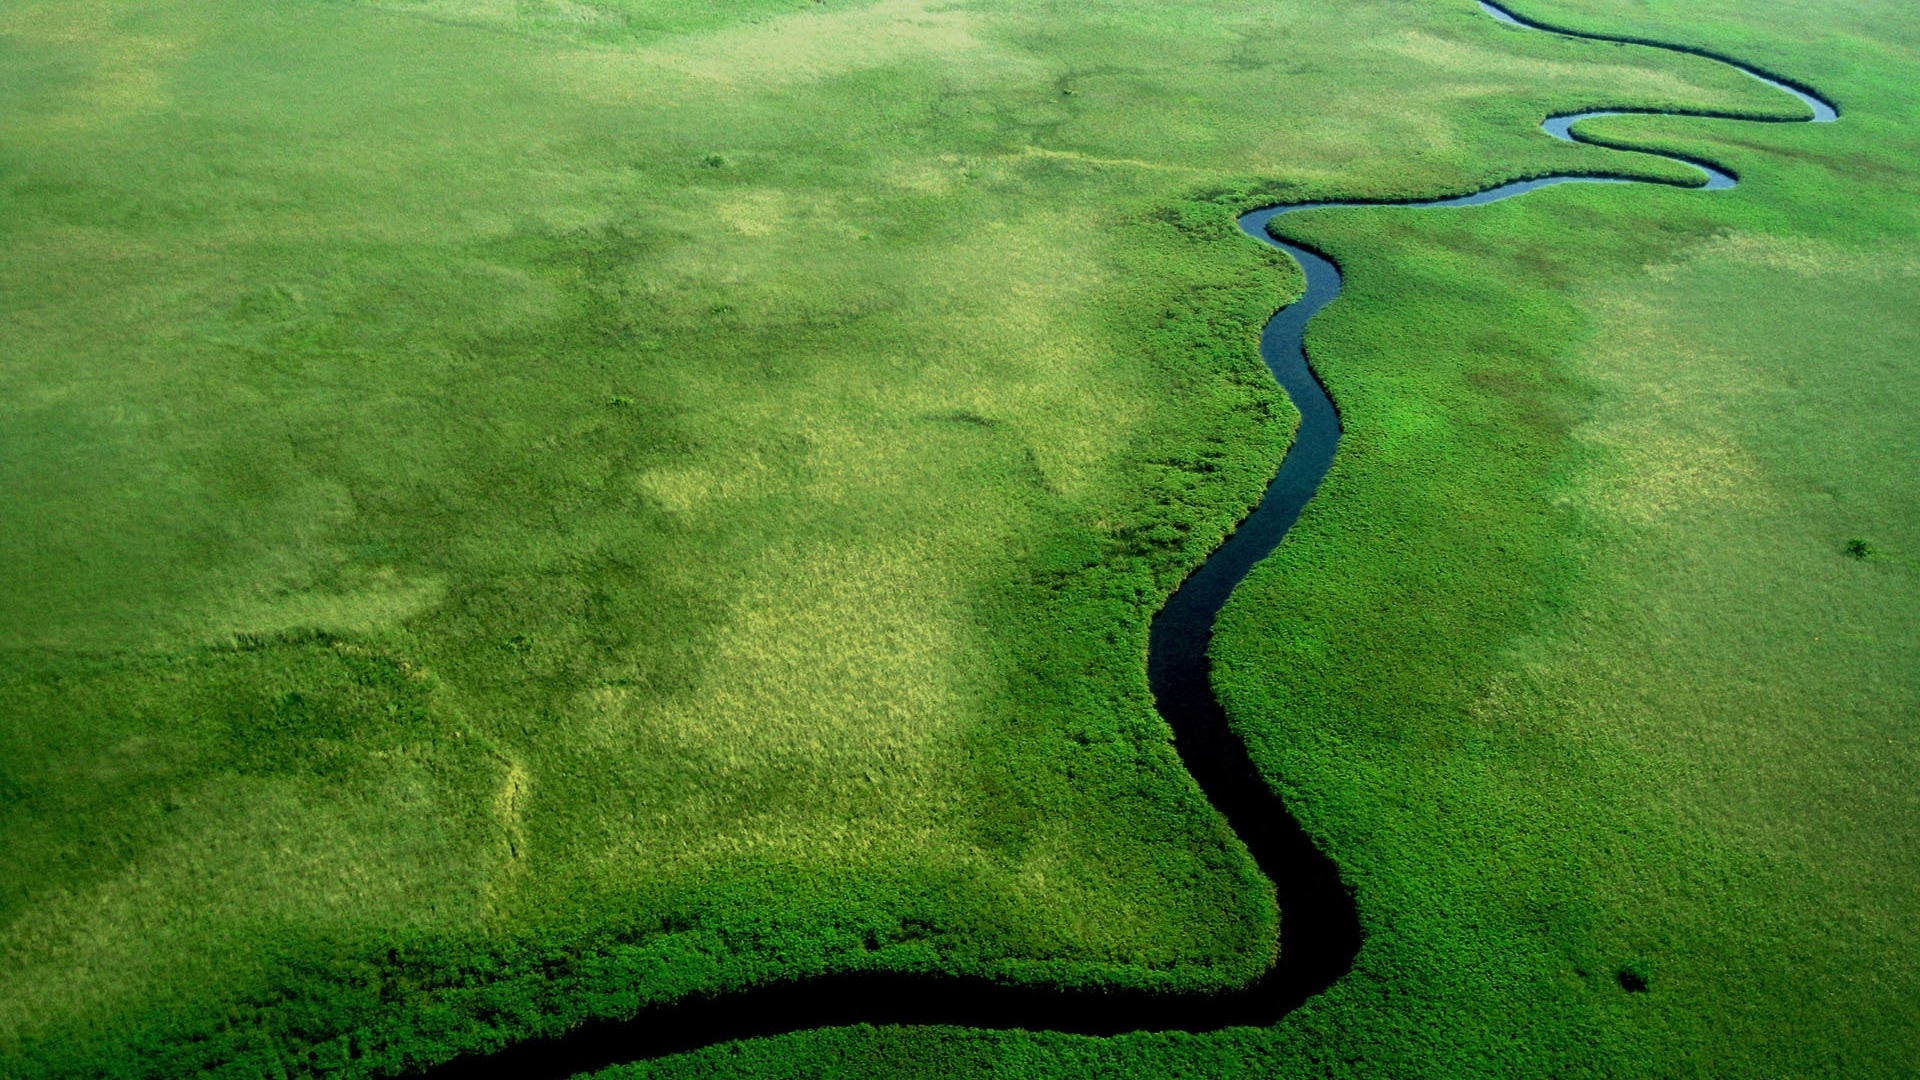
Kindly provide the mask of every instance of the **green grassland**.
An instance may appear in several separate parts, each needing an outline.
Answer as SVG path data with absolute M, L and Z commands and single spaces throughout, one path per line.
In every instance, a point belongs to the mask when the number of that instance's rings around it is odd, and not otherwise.
M 1843 125 L 1765 128 L 1692 120 L 1610 118 L 1586 129 L 1611 140 L 1709 155 L 1738 169 L 1743 184 L 1720 198 L 1649 188 L 1561 188 L 1462 213 L 1342 212 L 1285 221 L 1286 231 L 1342 258 L 1349 289 L 1308 338 L 1349 428 L 1339 461 L 1293 537 L 1230 606 L 1216 649 L 1219 687 L 1270 775 L 1355 883 L 1368 940 L 1352 975 L 1273 1030 L 1096 1040 L 973 1033 L 839 1032 L 753 1047 L 744 1065 L 718 1052 L 632 1071 L 653 1076 L 750 1075 L 768 1070 L 856 1076 L 876 1060 L 908 1062 L 902 1073 L 1046 1076 L 1443 1075 L 1908 1075 L 1916 1058 L 1915 914 L 1920 630 L 1916 630 L 1916 387 L 1915 126 L 1913 16 L 1884 6 L 1660 5 L 1658 11 L 1598 2 L 1523 8 L 1539 18 L 1714 47 L 1811 80 L 1842 103 Z M 1530 87 L 1535 115 L 1614 101 Z M 1621 985 L 1627 971 L 1647 977 L 1643 994 Z
M 1787 115 L 1791 103 L 1706 60 L 1504 29 L 1466 4 L 601 3 L 23 0 L 0 10 L 0 561 L 0 1072 L 23 1075 L 374 1074 L 686 995 L 783 975 L 874 967 L 1187 990 L 1238 984 L 1271 959 L 1273 897 L 1179 766 L 1149 705 L 1141 659 L 1151 611 L 1258 495 L 1293 421 L 1253 354 L 1253 332 L 1299 278 L 1231 229 L 1235 211 L 1272 200 L 1451 193 L 1542 171 L 1672 169 L 1537 134 L 1541 114 L 1604 103 Z M 1272 1030 L 1105 1039 L 935 1029 L 815 1031 L 641 1064 L 633 1075 L 1258 1075 L 1272 1073 L 1896 1073 L 1914 1059 L 1920 669 L 1914 492 L 1916 131 L 1914 16 L 1878 0 L 1835 13 L 1775 4 L 1578 2 L 1527 15 L 1715 47 L 1815 84 L 1844 110 L 1838 126 L 1612 118 L 1593 131 L 1717 158 L 1740 172 L 1739 189 L 1563 188 L 1460 214 L 1373 210 L 1286 220 L 1347 268 L 1349 294 L 1315 323 L 1309 345 L 1349 425 L 1340 460 L 1295 536 L 1234 601 L 1216 648 L 1221 693 L 1265 770 L 1354 883 L 1369 938 L 1353 975 Z

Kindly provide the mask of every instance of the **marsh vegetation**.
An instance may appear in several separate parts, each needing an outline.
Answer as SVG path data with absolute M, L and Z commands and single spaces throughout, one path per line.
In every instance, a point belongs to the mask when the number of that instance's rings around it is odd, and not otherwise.
M 386 1074 L 686 996 L 814 972 L 874 969 L 1188 991 L 1237 986 L 1272 961 L 1273 893 L 1172 755 L 1141 670 L 1149 617 L 1259 494 L 1294 421 L 1253 351 L 1258 325 L 1300 285 L 1295 268 L 1234 233 L 1235 213 L 1271 201 L 1450 194 L 1550 171 L 1684 178 L 1661 161 L 1545 139 L 1539 117 L 1606 105 L 1780 115 L 1772 93 L 1707 60 L 1503 29 L 1466 4 L 810 3 L 14 0 L 0 14 L 0 688 L 0 1071 L 35 1076 Z M 1721 50 L 1819 86 L 1847 111 L 1844 129 L 1622 116 L 1587 122 L 1598 136 L 1725 163 L 1738 190 L 1560 189 L 1461 215 L 1351 210 L 1287 224 L 1349 272 L 1309 342 L 1350 433 L 1321 497 L 1226 613 L 1216 683 L 1264 774 L 1349 876 L 1369 938 L 1352 975 L 1277 1026 L 1195 1037 L 839 1027 L 635 1064 L 630 1076 L 1545 1072 L 1898 1073 L 1915 1056 L 1920 647 L 1915 427 L 1916 17 L 1905 5 L 1559 0 L 1523 14 Z

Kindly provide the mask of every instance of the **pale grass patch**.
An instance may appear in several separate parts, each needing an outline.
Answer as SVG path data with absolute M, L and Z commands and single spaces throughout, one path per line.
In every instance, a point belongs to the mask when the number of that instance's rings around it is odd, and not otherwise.
M 966 172 L 977 164 L 974 159 L 948 153 L 935 157 L 897 158 L 875 168 L 874 180 L 896 190 L 922 196 L 937 196 L 949 194 L 958 188 Z
M 1576 434 L 1604 452 L 1607 464 L 1588 470 L 1579 498 L 1630 527 L 1708 522 L 1736 507 L 1748 513 L 1779 504 L 1787 497 L 1732 423 L 1758 396 L 1778 392 L 1777 378 L 1758 376 L 1746 353 L 1757 346 L 1737 335 L 1705 342 L 1686 322 L 1702 313 L 1675 311 L 1672 296 L 1699 293 L 1712 298 L 1716 282 L 1765 280 L 1767 274 L 1791 275 L 1774 287 L 1794 290 L 1847 279 L 1865 285 L 1920 275 L 1920 262 L 1904 251 L 1849 250 L 1816 238 L 1725 232 L 1692 246 L 1678 260 L 1646 266 L 1642 275 L 1589 295 L 1587 302 L 1602 330 L 1584 362 L 1589 376 L 1618 398 Z M 1754 317 L 1755 294 L 1706 302 L 1713 315 L 1732 325 Z M 1802 368 L 1819 371 L 1822 356 L 1802 356 Z
M 258 538 L 259 546 L 250 559 L 236 561 L 224 576 L 227 583 L 208 591 L 195 610 L 182 618 L 178 629 L 190 640 L 216 644 L 240 634 L 269 635 L 286 630 L 315 629 L 344 634 L 362 634 L 389 628 L 438 604 L 445 595 L 446 581 L 439 575 L 406 574 L 390 566 L 358 566 L 334 542 L 335 530 L 349 520 L 353 512 L 351 495 L 335 483 L 311 480 L 284 493 L 274 510 L 283 527 L 271 536 Z M 170 635 L 157 644 L 166 644 L 175 639 Z
M 1015 228 L 994 228 L 972 237 L 940 265 L 936 285 L 958 294 L 991 298 L 991 305 L 956 314 L 950 322 L 950 360 L 941 366 L 940 391 L 949 403 L 963 402 L 981 415 L 1003 419 L 1016 426 L 1051 488 L 1070 495 L 1103 474 L 1102 466 L 1124 447 L 1139 417 L 1150 412 L 1143 400 L 1145 371 L 1134 377 L 1114 369 L 1108 341 L 1087 332 L 1071 313 L 1084 311 L 1110 280 L 1095 239 L 1085 234 L 1084 223 L 1065 217 L 1028 215 Z
M 685 522 L 696 522 L 717 506 L 763 493 L 767 467 L 760 455 L 749 453 L 720 464 L 664 465 L 648 469 L 635 476 L 633 483 L 653 504 Z
M 806 12 L 675 40 L 643 51 L 644 61 L 705 81 L 742 86 L 770 86 L 821 79 L 923 56 L 949 58 L 981 49 L 976 17 L 958 6 L 932 5 L 923 0 L 882 0 L 878 3 L 818 13 Z
M 616 16 L 606 8 L 573 0 L 350 0 L 359 6 L 436 21 L 508 30 L 542 29 L 547 30 L 585 30 L 619 25 Z
M 487 880 L 483 891 L 482 904 L 488 918 L 496 919 L 507 913 L 509 900 L 524 883 L 529 873 L 529 849 L 525 818 L 532 795 L 533 775 L 523 763 L 495 750 L 492 755 L 504 769 L 501 781 L 490 803 L 491 813 L 500 830 L 499 844 L 501 849 L 496 867 Z
M 476 916 L 489 853 L 465 845 L 452 829 L 419 829 L 419 821 L 440 813 L 431 765 L 390 756 L 386 789 L 374 794 L 293 778 L 232 776 L 194 792 L 177 831 L 113 877 L 81 892 L 44 893 L 9 926 L 0 951 L 0 1042 L 17 1039 L 44 1028 L 214 983 L 249 947 L 249 935 L 290 926 L 314 932 L 468 924 Z
M 853 799 L 808 799 L 809 806 L 772 805 L 732 827 L 691 835 L 676 830 L 670 853 L 618 840 L 604 858 L 658 868 L 662 855 L 678 860 L 771 853 L 853 855 L 905 834 L 920 843 L 946 830 L 942 808 L 952 800 L 948 744 L 957 727 L 978 714 L 991 674 L 965 658 L 980 656 L 950 540 L 924 534 L 877 538 L 858 545 L 776 545 L 754 560 L 711 645 L 698 688 L 666 699 L 606 686 L 586 696 L 584 737 L 614 753 L 635 743 L 669 746 L 708 777 L 695 801 L 717 798 L 762 776 L 804 774 L 802 785 L 816 792 L 846 790 Z M 656 807 L 667 819 L 708 817 L 705 806 Z
M 987 63 L 996 73 L 1031 63 L 981 40 L 977 16 L 959 7 L 930 4 L 924 0 L 884 0 L 862 7 L 797 13 L 702 33 L 687 34 L 641 48 L 582 48 L 558 51 L 550 59 L 556 78 L 604 100 L 624 101 L 662 90 L 663 75 L 677 75 L 696 84 L 734 91 L 775 91 L 798 84 L 816 82 L 861 70 L 910 63 L 935 63 L 957 67 Z
M 991 677 L 967 601 L 976 570 L 1011 523 L 1010 508 L 972 505 L 965 492 L 944 492 L 933 480 L 947 467 L 915 436 L 959 410 L 984 418 L 985 427 L 933 428 L 955 451 L 981 461 L 1031 462 L 1049 486 L 1065 492 L 1097 480 L 1148 406 L 1135 379 L 1112 377 L 1111 345 L 1073 317 L 1109 279 L 1092 238 L 1066 218 L 1036 218 L 979 232 L 946 258 L 913 263 L 927 324 L 941 327 L 937 353 L 920 361 L 876 356 L 872 377 L 839 370 L 770 401 L 731 402 L 728 424 L 755 430 L 774 425 L 805 443 L 807 453 L 789 497 L 917 522 L 904 532 L 891 523 L 857 543 L 771 546 L 741 568 L 723 627 L 705 649 L 699 686 L 668 698 L 623 685 L 605 685 L 581 697 L 582 737 L 608 760 L 664 752 L 703 778 L 697 789 L 669 798 L 634 791 L 626 828 L 611 829 L 586 861 L 612 880 L 720 859 L 767 857 L 836 861 L 939 848 L 954 866 L 972 863 L 971 841 L 952 833 L 958 796 L 950 771 L 952 738 L 979 714 Z M 692 524 L 748 499 L 774 493 L 773 471 L 752 451 L 648 469 L 632 481 L 656 504 Z M 774 780 L 803 790 L 742 817 L 733 800 Z M 1030 888 L 1066 879 L 1067 855 L 1057 873 L 1035 854 Z M 782 234 L 801 249 L 820 221 L 800 220 Z M 723 824 L 691 830 L 684 823 L 710 820 Z
M 292 629 L 315 629 L 342 634 L 364 634 L 394 626 L 437 605 L 445 597 L 446 581 L 440 576 L 406 576 L 390 567 L 377 567 L 367 571 L 356 571 L 346 587 L 309 590 L 304 588 L 254 589 L 228 594 L 217 616 L 208 618 L 201 636 L 212 641 L 237 634 L 267 635 Z
M 761 189 L 753 191 L 736 193 L 721 200 L 716 207 L 717 216 L 727 226 L 742 235 L 757 238 L 769 236 L 782 227 L 787 219 L 786 209 L 788 198 L 783 192 L 770 189 Z
M 1164 162 L 1157 162 L 1134 158 L 1096 156 L 1080 152 L 1056 150 L 1029 145 L 1018 150 L 1018 157 L 1066 161 L 1106 168 L 1135 169 L 1202 175 L 1210 170 Z
M 723 676 L 704 687 L 701 701 L 652 707 L 648 723 L 671 733 L 676 744 L 734 768 L 795 754 L 827 774 L 837 772 L 834 761 L 860 762 L 914 760 L 957 715 L 970 709 L 955 663 L 967 638 L 957 584 L 943 570 L 951 558 L 928 536 L 902 536 L 853 547 L 776 548 L 761 556 L 713 645 L 709 669 Z
M 918 323 L 938 329 L 912 343 L 915 355 L 876 355 L 871 378 L 836 370 L 796 397 L 734 406 L 742 423 L 778 425 L 804 438 L 809 449 L 805 494 L 811 501 L 842 503 L 864 500 L 936 468 L 909 433 L 927 417 L 965 410 L 991 420 L 1026 446 L 1052 489 L 1068 495 L 1104 474 L 1104 464 L 1126 444 L 1138 418 L 1152 410 L 1142 398 L 1146 371 L 1115 370 L 1110 339 L 1093 331 L 1095 299 L 1111 282 L 1098 241 L 1070 217 L 1029 215 L 1016 222 L 994 222 L 930 258 L 916 259 L 902 269 Z M 699 506 L 742 498 L 760 489 L 764 465 L 747 458 L 651 470 L 636 481 L 658 505 L 678 515 L 697 514 Z M 845 226 L 835 217 L 802 212 L 783 223 L 777 254 L 761 247 L 740 253 L 742 258 L 818 265 L 844 234 Z M 729 264 L 711 254 L 684 267 L 688 279 L 726 284 L 741 308 L 776 309 L 786 298 L 759 288 L 770 274 L 766 263 Z
M 531 793 L 532 781 L 531 774 L 522 764 L 509 758 L 500 757 L 506 771 L 491 803 L 492 815 L 500 825 L 509 858 L 517 861 L 526 859 L 523 814 Z
M 65 57 L 83 61 L 86 76 L 68 105 L 41 121 L 50 134 L 112 122 L 140 112 L 155 110 L 169 104 L 164 72 L 165 65 L 191 48 L 196 42 L 129 32 L 123 28 L 123 7 L 101 0 L 83 2 L 0 4 L 0 38 L 9 38 L 28 51 L 56 49 Z M 20 116 L 0 116 L 0 130 L 19 130 Z
M 1620 465 L 1617 475 L 1593 479 L 1592 503 L 1628 524 L 1643 526 L 1691 516 L 1715 505 L 1754 505 L 1766 497 L 1761 470 L 1751 456 L 1730 440 L 1718 440 L 1691 434 L 1677 434 L 1661 430 L 1658 422 L 1610 424 L 1587 433 L 1588 441 L 1615 451 Z
M 1655 70 L 1632 63 L 1608 63 L 1593 56 L 1591 48 L 1574 45 L 1565 61 L 1534 59 L 1506 51 L 1507 39 L 1498 34 L 1483 42 L 1471 42 L 1414 29 L 1381 36 L 1381 48 L 1390 54 L 1426 65 L 1450 76 L 1473 71 L 1492 76 L 1498 81 L 1452 83 L 1436 78 L 1430 91 L 1451 98 L 1493 98 L 1540 95 L 1542 88 L 1588 85 L 1609 87 L 1618 100 L 1633 95 L 1650 98 L 1687 101 L 1717 106 L 1742 105 L 1761 108 L 1776 104 L 1769 97 L 1775 92 L 1707 60 L 1698 61 L 1698 71 L 1687 74 Z M 1649 59 L 1648 50 L 1635 50 L 1632 59 Z
M 1907 579 L 1845 558 L 1839 544 L 1854 520 L 1899 521 L 1901 463 L 1912 456 L 1894 410 L 1859 407 L 1900 384 L 1832 387 L 1878 376 L 1870 359 L 1894 356 L 1911 335 L 1857 317 L 1895 311 L 1914 268 L 1907 250 L 1843 250 L 1818 239 L 1732 232 L 1702 241 L 1673 261 L 1605 282 L 1576 299 L 1603 329 L 1581 355 L 1578 370 L 1606 393 L 1580 438 L 1601 451 L 1575 481 L 1573 497 L 1600 525 L 1576 601 L 1512 648 L 1475 705 L 1475 716 L 1490 726 L 1541 732 L 1600 761 L 1627 761 L 1645 798 L 1687 835 L 1756 852 L 1799 875 L 1886 869 L 1908 823 L 1913 757 L 1908 753 L 1912 606 Z M 1822 454 L 1806 448 L 1856 424 L 1862 444 Z M 1885 886 L 1885 911 L 1895 911 L 1913 892 L 1900 880 Z
M 1886 280 L 1897 277 L 1920 277 L 1920 258 L 1873 250 L 1851 250 L 1833 242 L 1807 237 L 1793 237 L 1744 232 L 1726 232 L 1690 249 L 1684 261 L 1646 266 L 1646 272 L 1654 281 L 1672 283 L 1681 272 L 1711 263 L 1734 263 L 1783 271 L 1807 278 L 1840 273 L 1869 280 Z
M 1697 344 L 1678 340 L 1666 330 L 1658 299 L 1644 299 L 1631 292 L 1595 298 L 1596 320 L 1603 329 L 1587 360 L 1594 377 L 1620 395 L 1618 403 L 1578 430 L 1575 437 L 1603 451 L 1609 466 L 1588 473 L 1581 501 L 1624 523 L 1640 527 L 1678 520 L 1719 507 L 1756 504 L 1770 497 L 1762 465 L 1715 421 L 1751 388 L 1736 361 Z

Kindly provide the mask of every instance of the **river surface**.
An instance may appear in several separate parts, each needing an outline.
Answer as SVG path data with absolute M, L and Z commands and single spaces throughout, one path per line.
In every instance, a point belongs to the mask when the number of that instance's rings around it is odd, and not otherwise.
M 1181 760 L 1275 886 L 1282 910 L 1278 963 L 1250 986 L 1216 995 L 1174 996 L 1127 990 L 1071 990 L 1002 984 L 983 979 L 859 972 L 788 982 L 649 1009 L 629 1021 L 589 1023 L 559 1038 L 522 1043 L 493 1055 L 465 1057 L 430 1070 L 435 1078 L 466 1076 L 562 1077 L 620 1062 L 655 1057 L 732 1040 L 855 1023 L 945 1025 L 1111 1035 L 1134 1031 L 1210 1031 L 1232 1026 L 1271 1024 L 1349 971 L 1362 944 L 1361 926 L 1351 892 L 1257 771 L 1211 689 L 1207 657 L 1214 621 L 1240 581 L 1282 541 L 1332 465 L 1342 431 L 1335 405 L 1311 369 L 1303 340 L 1309 320 L 1341 294 L 1342 274 L 1332 259 L 1272 235 L 1271 226 L 1282 215 L 1346 207 L 1460 208 L 1497 202 L 1561 183 L 1646 183 L 1624 177 L 1566 174 L 1519 179 L 1464 195 L 1398 202 L 1317 202 L 1264 207 L 1241 215 L 1238 225 L 1249 238 L 1288 253 L 1305 270 L 1305 294 L 1270 318 L 1260 335 L 1259 354 L 1302 415 L 1298 433 L 1258 504 L 1229 537 L 1175 591 L 1151 623 L 1147 666 L 1156 707 L 1170 727 Z M 1798 122 L 1836 121 L 1836 107 L 1810 90 L 1706 50 L 1644 39 L 1584 33 L 1530 20 L 1494 3 L 1478 0 L 1481 11 L 1511 27 L 1568 37 L 1628 43 L 1714 59 L 1796 99 L 1812 113 Z M 1540 128 L 1561 141 L 1586 142 L 1573 128 L 1583 120 L 1618 115 L 1721 116 L 1703 111 L 1615 109 L 1549 116 Z M 1706 160 L 1649 153 L 1691 166 L 1704 174 L 1697 190 L 1716 191 L 1736 186 L 1734 174 Z

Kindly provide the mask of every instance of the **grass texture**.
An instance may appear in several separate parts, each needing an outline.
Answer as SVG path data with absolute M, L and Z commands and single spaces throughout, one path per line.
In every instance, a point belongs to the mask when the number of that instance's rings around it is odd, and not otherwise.
M 22 0 L 0 12 L 0 492 L 0 1071 L 17 1075 L 380 1074 L 688 994 L 829 969 L 958 971 L 1077 985 L 1233 986 L 1270 961 L 1273 897 L 1172 757 L 1140 670 L 1147 618 L 1254 498 L 1287 440 L 1292 415 L 1253 356 L 1253 334 L 1298 276 L 1231 230 L 1233 212 L 1269 200 L 1452 193 L 1542 171 L 1668 169 L 1534 133 L 1539 115 L 1604 103 L 1781 113 L 1783 100 L 1705 60 L 1503 29 L 1465 4 L 594 3 Z M 1837 13 L 1715 1 L 1657 10 L 1586 0 L 1527 15 L 1716 47 L 1819 86 L 1845 118 L 1822 128 L 1617 117 L 1595 131 L 1723 160 L 1743 177 L 1733 192 L 1567 187 L 1463 214 L 1363 210 L 1286 223 L 1343 262 L 1349 289 L 1308 342 L 1350 429 L 1339 462 L 1297 533 L 1231 606 L 1216 651 L 1221 692 L 1264 768 L 1354 881 L 1369 939 L 1354 975 L 1273 1030 L 1113 1038 L 852 1028 L 761 1040 L 633 1067 L 633 1076 L 1896 1072 L 1913 1058 L 1916 706 L 1913 354 L 1913 16 L 1881 2 Z

